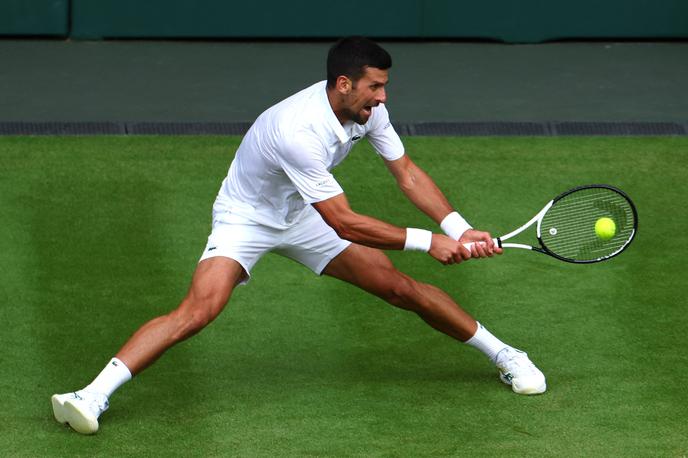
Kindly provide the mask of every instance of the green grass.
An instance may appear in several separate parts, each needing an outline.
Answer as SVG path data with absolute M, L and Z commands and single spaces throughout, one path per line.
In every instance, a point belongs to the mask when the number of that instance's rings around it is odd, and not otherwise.
M 223 137 L 0 137 L 0 321 L 0 386 L 2 394 L 0 449 L 5 456 L 527 456 L 685 456 L 688 452 L 688 397 L 683 378 L 686 370 L 686 294 L 688 138 L 407 138 L 406 147 L 475 226 L 500 234 L 522 224 L 556 194 L 580 183 L 609 183 L 621 187 L 634 199 L 639 211 L 639 236 L 626 253 L 606 263 L 579 267 L 517 250 L 498 258 L 444 267 L 422 253 L 389 253 L 399 269 L 443 288 L 498 336 L 528 352 L 548 377 L 549 392 L 539 397 L 519 397 L 497 381 L 494 369 L 483 356 L 428 328 L 421 320 L 333 279 L 319 278 L 293 262 L 270 254 L 256 266 L 250 286 L 239 288 L 225 312 L 203 333 L 173 349 L 155 365 L 114 394 L 97 437 L 83 437 L 53 422 L 49 396 L 88 384 L 131 333 L 146 320 L 174 308 L 184 294 L 210 228 L 210 207 L 240 139 Z M 355 210 L 404 226 L 437 228 L 403 199 L 383 165 L 367 145 L 360 145 L 336 172 Z

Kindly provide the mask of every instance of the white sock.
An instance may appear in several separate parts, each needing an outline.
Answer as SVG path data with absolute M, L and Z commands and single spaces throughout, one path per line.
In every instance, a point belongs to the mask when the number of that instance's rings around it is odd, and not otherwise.
M 499 352 L 509 346 L 504 343 L 493 335 L 478 322 L 478 327 L 475 335 L 465 342 L 467 344 L 481 351 L 493 362 L 495 362 L 496 357 Z
M 103 394 L 109 398 L 115 390 L 119 388 L 123 384 L 132 378 L 132 374 L 123 362 L 116 358 L 112 358 L 110 361 L 100 373 L 84 390 L 87 391 Z

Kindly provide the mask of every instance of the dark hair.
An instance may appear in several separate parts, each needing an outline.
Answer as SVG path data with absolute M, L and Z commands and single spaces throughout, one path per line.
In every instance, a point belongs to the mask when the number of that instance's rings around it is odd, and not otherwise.
M 384 70 L 389 69 L 392 65 L 391 55 L 380 46 L 371 40 L 360 36 L 353 36 L 340 39 L 330 48 L 327 59 L 327 85 L 330 89 L 335 85 L 337 78 L 342 75 L 346 76 L 355 82 L 362 77 L 365 72 L 366 67 L 372 67 Z

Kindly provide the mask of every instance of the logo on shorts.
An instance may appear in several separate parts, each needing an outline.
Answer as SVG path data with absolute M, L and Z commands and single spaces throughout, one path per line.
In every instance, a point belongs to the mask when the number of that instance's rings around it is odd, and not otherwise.
M 211 251 L 216 249 L 218 247 L 213 246 L 215 247 L 209 247 L 207 251 Z
M 351 138 L 352 143 L 353 142 L 355 142 L 361 139 L 361 136 L 357 135 L 356 135 Z

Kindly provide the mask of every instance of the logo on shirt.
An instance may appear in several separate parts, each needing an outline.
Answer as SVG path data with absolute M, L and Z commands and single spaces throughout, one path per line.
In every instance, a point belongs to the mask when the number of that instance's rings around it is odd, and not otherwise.
M 353 142 L 355 142 L 361 139 L 362 137 L 358 135 L 356 135 L 351 138 L 352 143 Z

